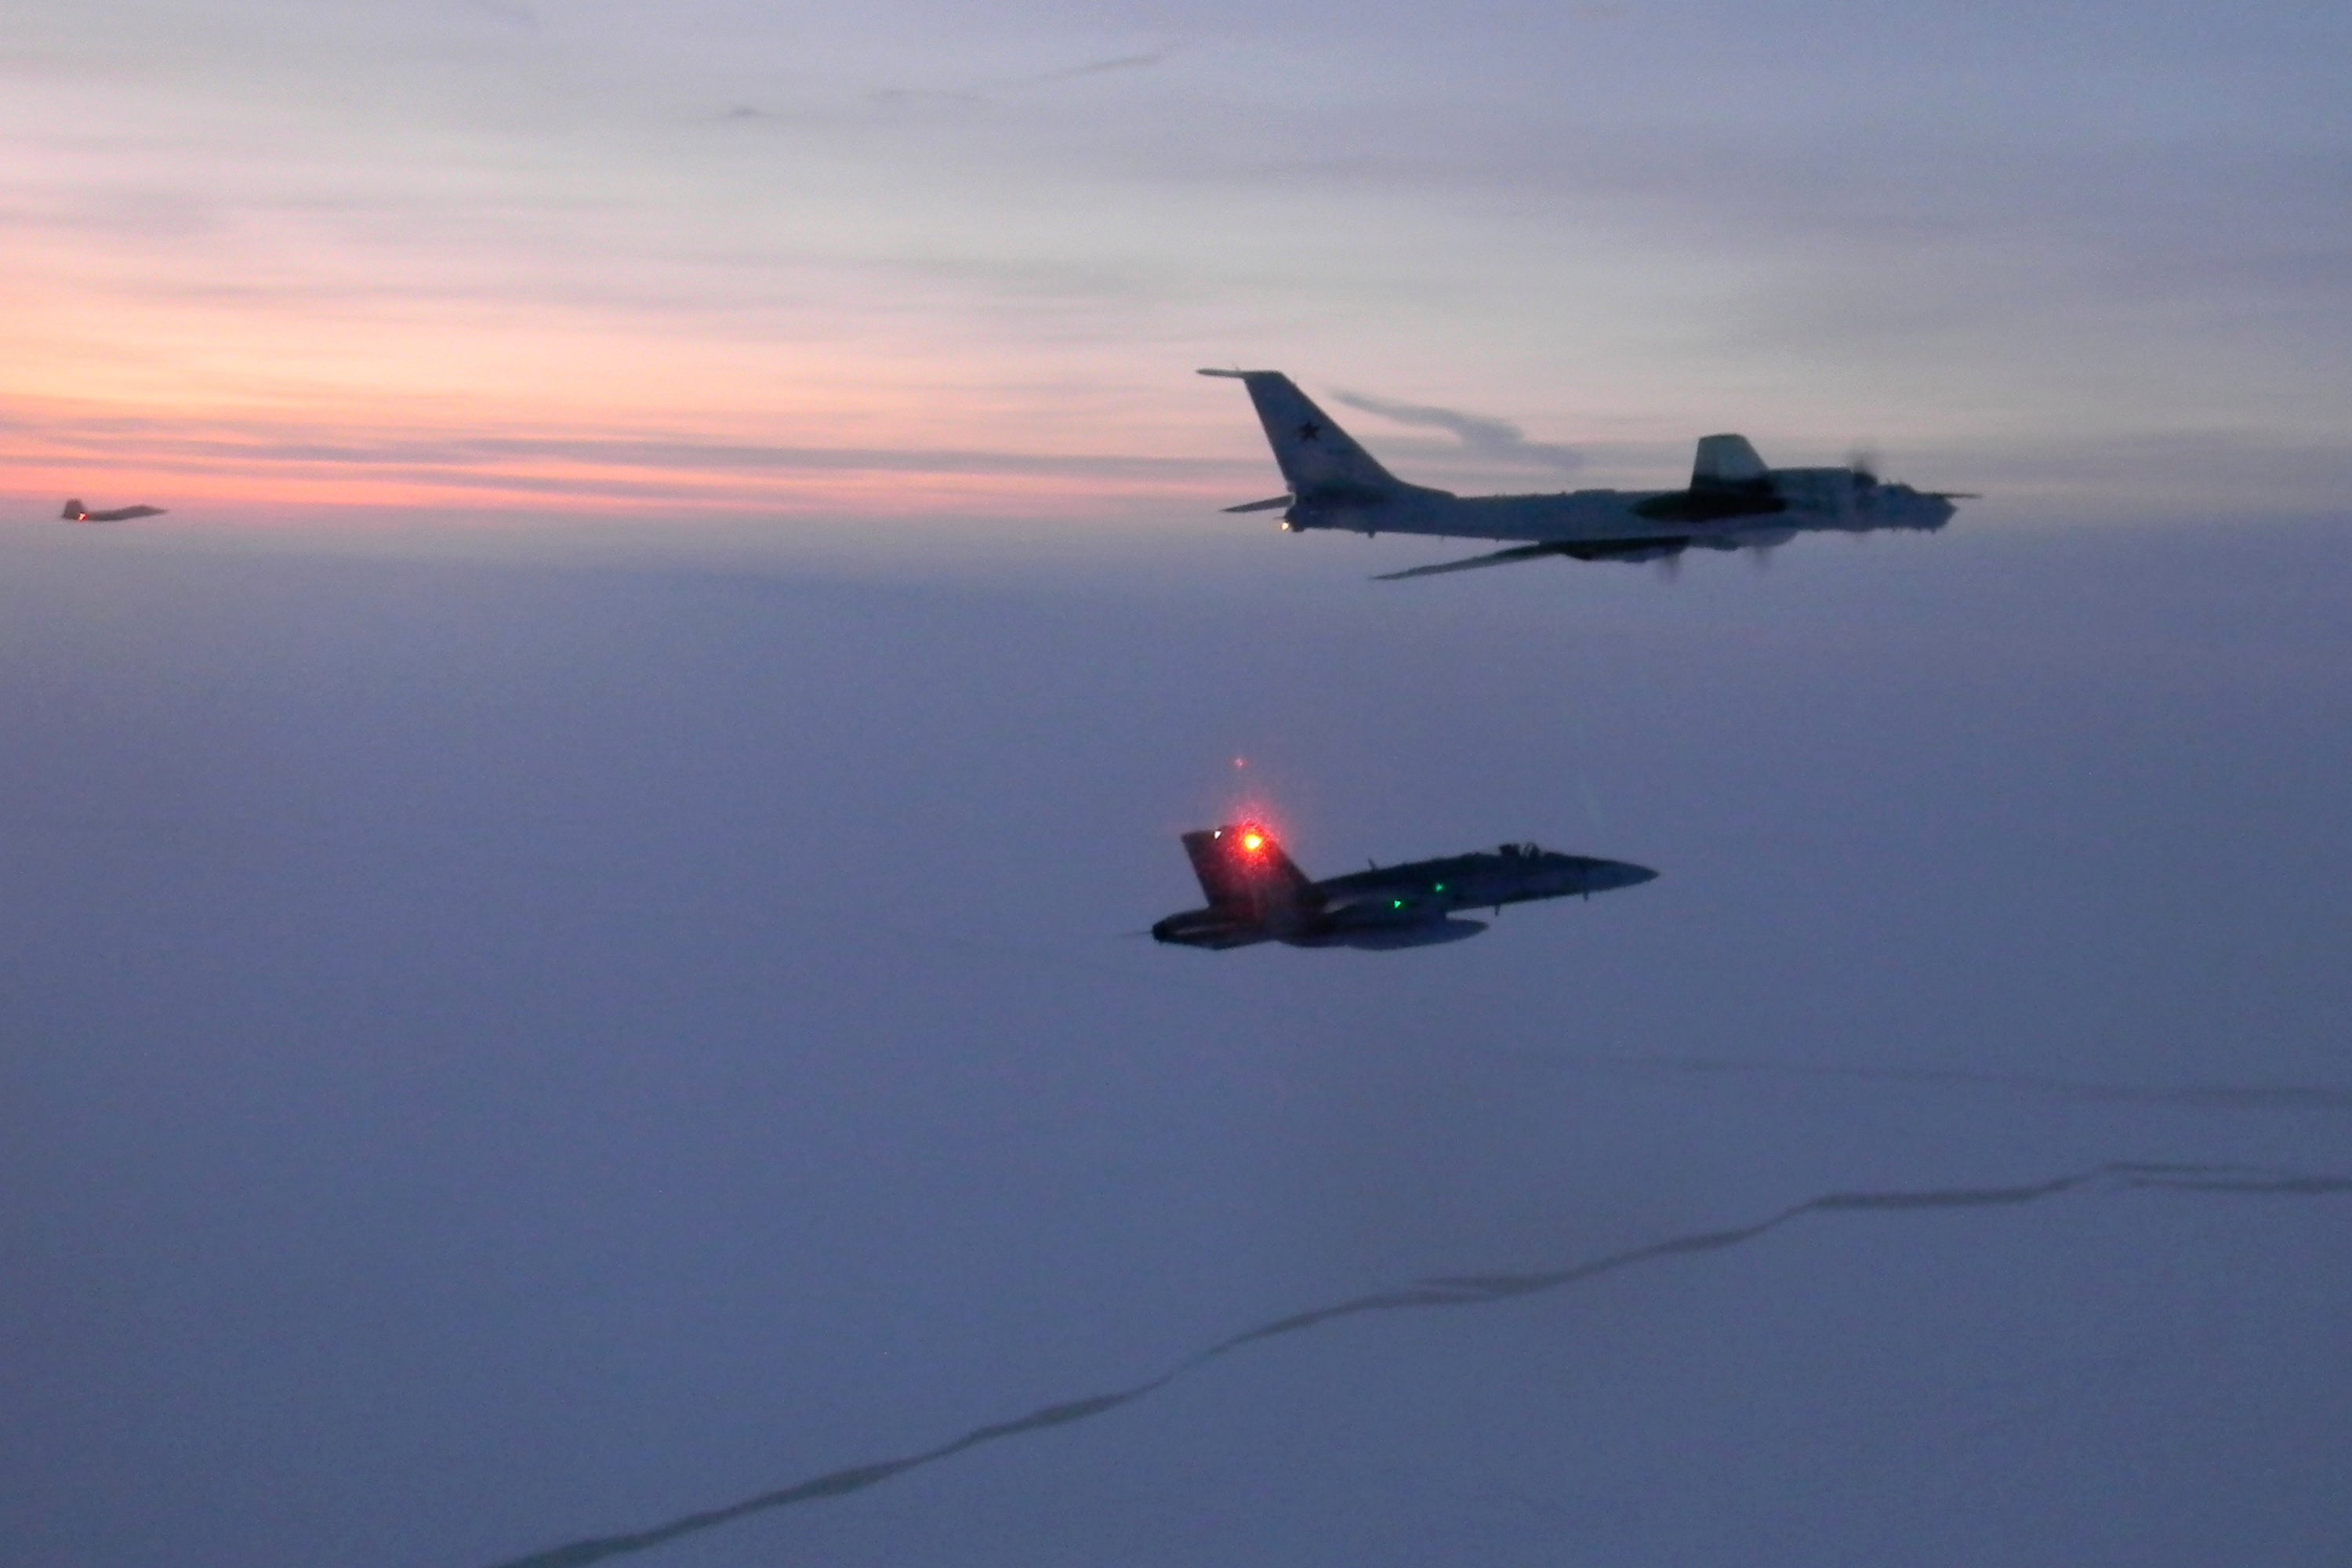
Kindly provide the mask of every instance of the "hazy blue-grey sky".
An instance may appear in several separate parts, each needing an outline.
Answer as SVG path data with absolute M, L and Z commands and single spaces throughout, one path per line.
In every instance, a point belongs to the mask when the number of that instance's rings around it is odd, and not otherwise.
M 725 4 L 28 3 L 0 22 L 0 252 L 12 277 L 0 432 L 25 494 L 101 472 L 214 507 L 424 505 L 1083 516 L 1155 499 L 1215 497 L 1261 461 L 1228 396 L 1180 377 L 1195 363 L 1274 364 L 1322 389 L 1501 419 L 1591 455 L 1591 482 L 1664 482 L 1703 430 L 1743 428 L 1784 460 L 1826 461 L 1865 441 L 1924 482 L 1990 490 L 2004 517 L 2325 513 L 2352 480 L 2343 364 L 2352 350 L 2352 131 L 2341 89 L 2350 23 L 2333 6 L 1653 5 L 1458 8 L 1067 5 L 992 13 L 908 3 L 828 13 Z M 1429 433 L 1391 449 L 1432 481 L 1522 483 L 1527 473 Z
M 2330 1565 L 2349 1538 L 2352 897 L 2347 16 L 2326 6 L 1025 8 L 476 4 L 31 4 L 1 23 L 0 611 L 0 1568 L 488 1568 L 903 1458 L 868 1487 L 681 1534 L 638 1564 L 1499 1563 Z M 1239 393 L 1189 372 L 1234 362 L 1290 370 L 1403 475 L 1465 489 L 1673 482 L 1700 433 L 1738 428 L 1790 464 L 1874 447 L 1892 478 L 1988 493 L 1937 537 L 1817 541 L 1683 572 L 1547 563 L 1402 585 L 1363 579 L 1449 553 L 1405 540 L 1291 539 L 1213 508 L 1269 494 L 1275 472 Z M 1522 839 L 1659 868 L 1645 888 L 1507 914 L 1476 942 L 1407 954 L 1171 952 L 1133 934 L 1197 897 L 1175 839 L 1252 803 L 1315 873 Z M 136 527 L 41 526 L 66 495 L 172 509 Z

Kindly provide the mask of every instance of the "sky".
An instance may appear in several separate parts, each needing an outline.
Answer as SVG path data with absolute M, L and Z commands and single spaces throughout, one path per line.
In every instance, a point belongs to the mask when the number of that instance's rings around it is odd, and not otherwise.
M 2210 1564 L 2336 1565 L 2350 1537 L 2352 845 L 2345 17 L 2334 8 L 1578 7 L 786 12 L 746 5 L 30 4 L 0 28 L 0 1568 L 885 1564 Z M 1366 578 L 1454 553 L 1425 540 L 1295 537 L 1218 511 L 1277 482 L 1240 393 L 1192 369 L 1286 368 L 1404 477 L 1470 489 L 1677 482 L 1696 434 L 1738 428 L 1785 463 L 1878 452 L 1891 478 L 1981 492 L 1947 529 L 1649 567 L 1549 562 L 1397 584 Z M 1644 887 L 1507 911 L 1478 940 L 1406 952 L 1174 950 L 1141 933 L 1199 898 L 1176 835 L 1259 812 L 1311 875 L 1524 840 L 1657 868 Z M 140 524 L 65 526 L 64 496 L 171 509 Z
M 1264 467 L 1230 391 L 1187 379 L 1202 363 L 1285 368 L 1311 389 L 1498 420 L 1580 459 L 1580 483 L 1669 484 L 1706 430 L 1741 428 L 1781 461 L 1832 462 L 1861 445 L 1919 483 L 1990 491 L 1995 515 L 2101 519 L 2327 513 L 2352 478 L 2342 364 L 2352 347 L 2352 117 L 2339 89 L 2350 24 L 2331 5 L 1645 5 L 1409 7 L 1027 5 L 1011 13 L 900 3 L 814 13 L 737 4 L 26 2 L 0 25 L 0 252 L 12 296 L 0 327 L 0 434 L 15 495 L 115 487 L 252 520 L 298 508 L 824 516 L 1093 517 L 1242 494 Z M 1384 423 L 1381 447 L 1414 478 L 1487 488 L 1558 489 L 1559 454 L 1497 455 L 1433 426 Z

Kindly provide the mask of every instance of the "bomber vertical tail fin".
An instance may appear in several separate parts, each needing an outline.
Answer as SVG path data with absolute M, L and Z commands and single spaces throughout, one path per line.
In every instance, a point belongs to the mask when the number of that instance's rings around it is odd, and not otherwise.
M 1691 482 L 1693 490 L 1733 490 L 1767 481 L 1769 470 L 1752 445 L 1742 435 L 1718 434 L 1701 437 L 1697 444 Z
M 1375 500 L 1412 489 L 1399 481 L 1280 372 L 1202 369 L 1199 374 L 1242 380 L 1250 395 L 1282 473 L 1297 500 Z

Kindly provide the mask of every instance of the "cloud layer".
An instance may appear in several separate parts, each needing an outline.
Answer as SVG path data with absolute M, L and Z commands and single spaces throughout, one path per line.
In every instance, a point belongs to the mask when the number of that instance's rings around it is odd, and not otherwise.
M 1554 1270 L 1438 1277 L 1295 1312 L 1219 1341 L 1157 1377 L 1109 1392 L 1052 1404 L 1019 1416 L 984 1425 L 937 1447 L 901 1458 L 856 1465 L 638 1531 L 580 1540 L 504 1561 L 496 1568 L 572 1568 L 642 1552 L 759 1513 L 849 1495 L 983 1446 L 1089 1420 L 1148 1397 L 1186 1373 L 1239 1350 L 1365 1315 L 1489 1305 L 1545 1294 L 1648 1263 L 1715 1253 L 1755 1241 L 1795 1221 L 1815 1215 L 2015 1208 L 2095 1185 L 2188 1194 L 2303 1197 L 2352 1194 L 2352 1178 L 2241 1166 L 2118 1162 L 2029 1184 L 2013 1186 L 1826 1194 L 1795 1204 L 1753 1224 L 1684 1235 Z

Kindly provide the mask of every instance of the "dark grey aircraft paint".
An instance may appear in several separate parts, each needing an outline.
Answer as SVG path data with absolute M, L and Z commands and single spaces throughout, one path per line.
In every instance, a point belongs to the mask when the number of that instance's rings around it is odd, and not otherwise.
M 1164 942 L 1219 950 L 1276 940 L 1296 946 L 1384 950 L 1449 942 L 1485 931 L 1486 922 L 1456 917 L 1454 911 L 1612 890 L 1655 879 L 1656 872 L 1633 864 L 1546 851 L 1532 844 L 1505 844 L 1496 851 L 1445 857 L 1311 882 L 1288 858 L 1268 830 L 1257 824 L 1241 823 L 1184 834 L 1181 840 L 1209 902 L 1208 907 L 1171 915 L 1152 926 L 1152 935 Z
M 104 522 L 130 521 L 163 514 L 166 509 L 142 504 L 115 509 L 94 510 L 89 510 L 78 497 L 66 500 L 60 517 L 62 521 L 77 522 Z

